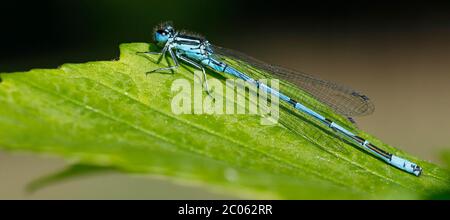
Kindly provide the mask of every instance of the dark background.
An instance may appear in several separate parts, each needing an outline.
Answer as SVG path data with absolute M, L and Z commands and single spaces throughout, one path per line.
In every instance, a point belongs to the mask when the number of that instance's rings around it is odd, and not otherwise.
M 306 72 L 347 85 L 367 94 L 377 106 L 373 115 L 356 119 L 360 128 L 390 144 L 419 157 L 440 164 L 439 153 L 450 148 L 450 6 L 444 1 L 305 1 L 275 1 L 199 0 L 159 1 L 137 0 L 55 1 L 13 1 L 0 3 L 0 72 L 26 71 L 32 68 L 55 68 L 64 63 L 77 63 L 98 60 L 111 60 L 119 57 L 118 44 L 126 42 L 151 42 L 153 26 L 162 21 L 172 20 L 177 27 L 201 33 L 215 44 L 239 50 L 266 61 Z M 24 196 L 23 191 L 25 184 L 36 178 L 66 166 L 65 161 L 56 159 L 39 159 L 34 156 L 14 155 L 0 152 L 0 198 L 170 198 L 174 199 L 225 198 L 194 187 L 181 186 L 161 180 L 136 179 L 120 174 L 85 179 L 55 186 L 33 195 Z
M 243 44 L 247 45 L 252 42 L 238 42 L 241 36 L 248 38 L 278 37 L 278 41 L 284 41 L 283 35 L 301 34 L 314 37 L 325 38 L 341 34 L 419 31 L 448 28 L 450 15 L 447 4 L 441 2 L 419 1 L 275 1 L 268 0 L 260 1 L 250 1 L 230 0 L 226 1 L 196 0 L 161 1 L 143 0 L 96 0 L 60 1 L 56 0 L 40 1 L 30 1 L 16 0 L 0 5 L 1 36 L 0 72 L 26 70 L 34 67 L 54 67 L 66 62 L 82 62 L 95 59 L 111 59 L 117 56 L 119 43 L 150 41 L 153 26 L 161 21 L 172 20 L 177 26 L 203 33 L 212 41 L 218 44 L 238 49 L 235 44 Z

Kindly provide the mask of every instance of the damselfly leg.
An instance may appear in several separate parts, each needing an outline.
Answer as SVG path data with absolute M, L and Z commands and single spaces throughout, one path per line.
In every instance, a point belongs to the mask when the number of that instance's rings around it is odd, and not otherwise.
M 154 52 L 150 51 L 144 52 L 136 52 L 136 54 L 142 54 L 157 55 L 161 55 L 158 59 L 156 63 L 158 64 L 162 61 L 161 60 L 165 58 L 165 55 L 167 51 L 170 46 L 170 45 L 168 42 L 161 51 L 162 52 Z
M 207 81 L 205 68 L 201 65 L 179 54 L 177 54 L 177 57 L 182 60 L 189 64 L 190 64 L 195 67 L 202 70 L 203 76 L 202 85 L 206 86 L 205 87 L 205 90 L 208 95 L 212 98 L 211 91 L 209 90 L 208 81 Z
M 145 73 L 147 74 L 160 71 L 171 70 L 177 69 L 179 67 L 179 63 L 176 56 L 175 55 L 172 48 L 169 45 L 167 50 L 165 50 L 163 49 L 161 56 L 161 57 L 165 56 L 165 54 L 168 50 L 171 57 L 175 63 L 175 64 L 176 65 L 167 67 L 155 69 L 147 72 Z
M 188 58 L 178 53 L 175 53 L 169 43 L 168 45 L 165 46 L 161 52 L 138 52 L 135 54 L 156 54 L 161 55 L 159 59 L 158 58 L 158 63 L 164 57 L 166 52 L 168 51 L 175 64 L 176 65 L 162 68 L 155 69 L 147 72 L 145 73 L 148 74 L 161 71 L 170 70 L 174 70 L 178 68 L 180 66 L 177 58 L 189 64 L 194 67 L 199 69 L 202 70 L 203 78 L 204 79 L 200 79 L 202 84 L 203 85 L 206 92 L 210 97 L 214 99 L 209 88 L 208 81 L 207 83 L 206 71 L 204 67 L 200 64 L 199 64 Z
M 161 52 L 153 52 L 147 51 L 149 52 L 136 52 L 136 54 L 143 54 L 156 55 L 160 55 L 163 53 Z

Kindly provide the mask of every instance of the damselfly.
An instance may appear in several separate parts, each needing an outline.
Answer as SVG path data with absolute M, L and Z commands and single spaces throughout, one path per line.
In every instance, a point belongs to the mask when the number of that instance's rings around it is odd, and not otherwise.
M 291 82 L 322 102 L 328 105 L 340 114 L 347 116 L 352 116 L 369 114 L 375 109 L 368 97 L 356 91 L 344 86 L 339 85 L 335 83 L 318 79 L 303 73 L 267 64 L 238 52 L 212 45 L 207 40 L 202 37 L 182 31 L 176 31 L 170 23 L 163 23 L 155 29 L 154 38 L 156 44 L 162 48 L 162 52 L 141 52 L 148 54 L 160 54 L 161 58 L 168 53 L 174 61 L 175 65 L 150 71 L 151 72 L 176 69 L 180 65 L 179 60 L 202 70 L 203 74 L 206 92 L 209 92 L 206 76 L 205 67 L 220 73 L 229 74 L 252 84 L 270 94 L 277 96 L 283 101 L 287 103 L 297 110 L 309 115 L 333 130 L 339 135 L 355 143 L 369 152 L 395 167 L 417 176 L 421 174 L 422 168 L 414 163 L 385 151 L 377 147 L 365 139 L 355 134 L 337 123 L 315 111 L 285 94 L 281 91 L 276 90 L 244 73 L 225 61 L 224 57 L 230 57 L 269 73 L 276 77 Z

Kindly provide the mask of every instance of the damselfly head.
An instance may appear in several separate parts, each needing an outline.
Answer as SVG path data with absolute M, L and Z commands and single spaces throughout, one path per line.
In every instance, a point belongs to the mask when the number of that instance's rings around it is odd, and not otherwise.
M 163 46 L 169 39 L 170 38 L 174 36 L 175 32 L 175 31 L 171 23 L 165 22 L 167 23 L 164 23 L 155 28 L 154 35 L 154 39 L 159 46 Z

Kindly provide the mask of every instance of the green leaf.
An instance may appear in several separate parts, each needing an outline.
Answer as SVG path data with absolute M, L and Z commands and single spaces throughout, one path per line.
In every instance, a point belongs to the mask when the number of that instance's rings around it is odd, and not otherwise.
M 47 176 L 42 177 L 33 181 L 28 184 L 26 189 L 30 194 L 42 188 L 46 187 L 50 185 L 55 184 L 77 178 L 92 175 L 96 175 L 108 172 L 115 171 L 113 168 L 80 164 L 75 164 L 69 166 L 62 170 L 54 173 Z
M 177 79 L 185 79 L 194 83 L 193 68 L 183 66 L 174 73 L 162 73 L 144 74 L 149 70 L 167 66 L 167 59 L 156 65 L 157 55 L 140 56 L 135 53 L 141 51 L 155 50 L 155 46 L 143 43 L 121 44 L 121 56 L 119 61 L 101 61 L 82 64 L 66 64 L 57 69 L 37 69 L 21 73 L 1 74 L 0 93 L 0 147 L 10 151 L 30 151 L 40 154 L 58 155 L 72 161 L 91 166 L 109 167 L 128 173 L 137 173 L 164 176 L 183 184 L 199 184 L 211 190 L 217 190 L 246 198 L 316 199 L 341 198 L 361 199 L 382 198 L 424 198 L 445 191 L 449 185 L 450 176 L 445 170 L 400 151 L 363 132 L 359 132 L 360 136 L 367 138 L 382 148 L 416 162 L 424 168 L 423 176 L 416 177 L 388 165 L 353 145 L 342 141 L 331 131 L 308 116 L 292 110 L 288 105 L 282 104 L 280 108 L 280 120 L 278 124 L 270 126 L 260 124 L 260 116 L 246 114 L 220 115 L 194 114 L 174 115 L 171 110 L 171 101 L 175 94 L 171 90 L 172 83 Z M 356 130 L 353 126 L 326 106 L 286 82 L 281 82 L 281 87 L 289 91 L 290 95 L 350 128 Z M 268 75 L 257 70 L 243 67 L 245 72 L 257 78 Z M 227 76 L 208 71 L 209 78 L 214 77 L 224 82 Z

